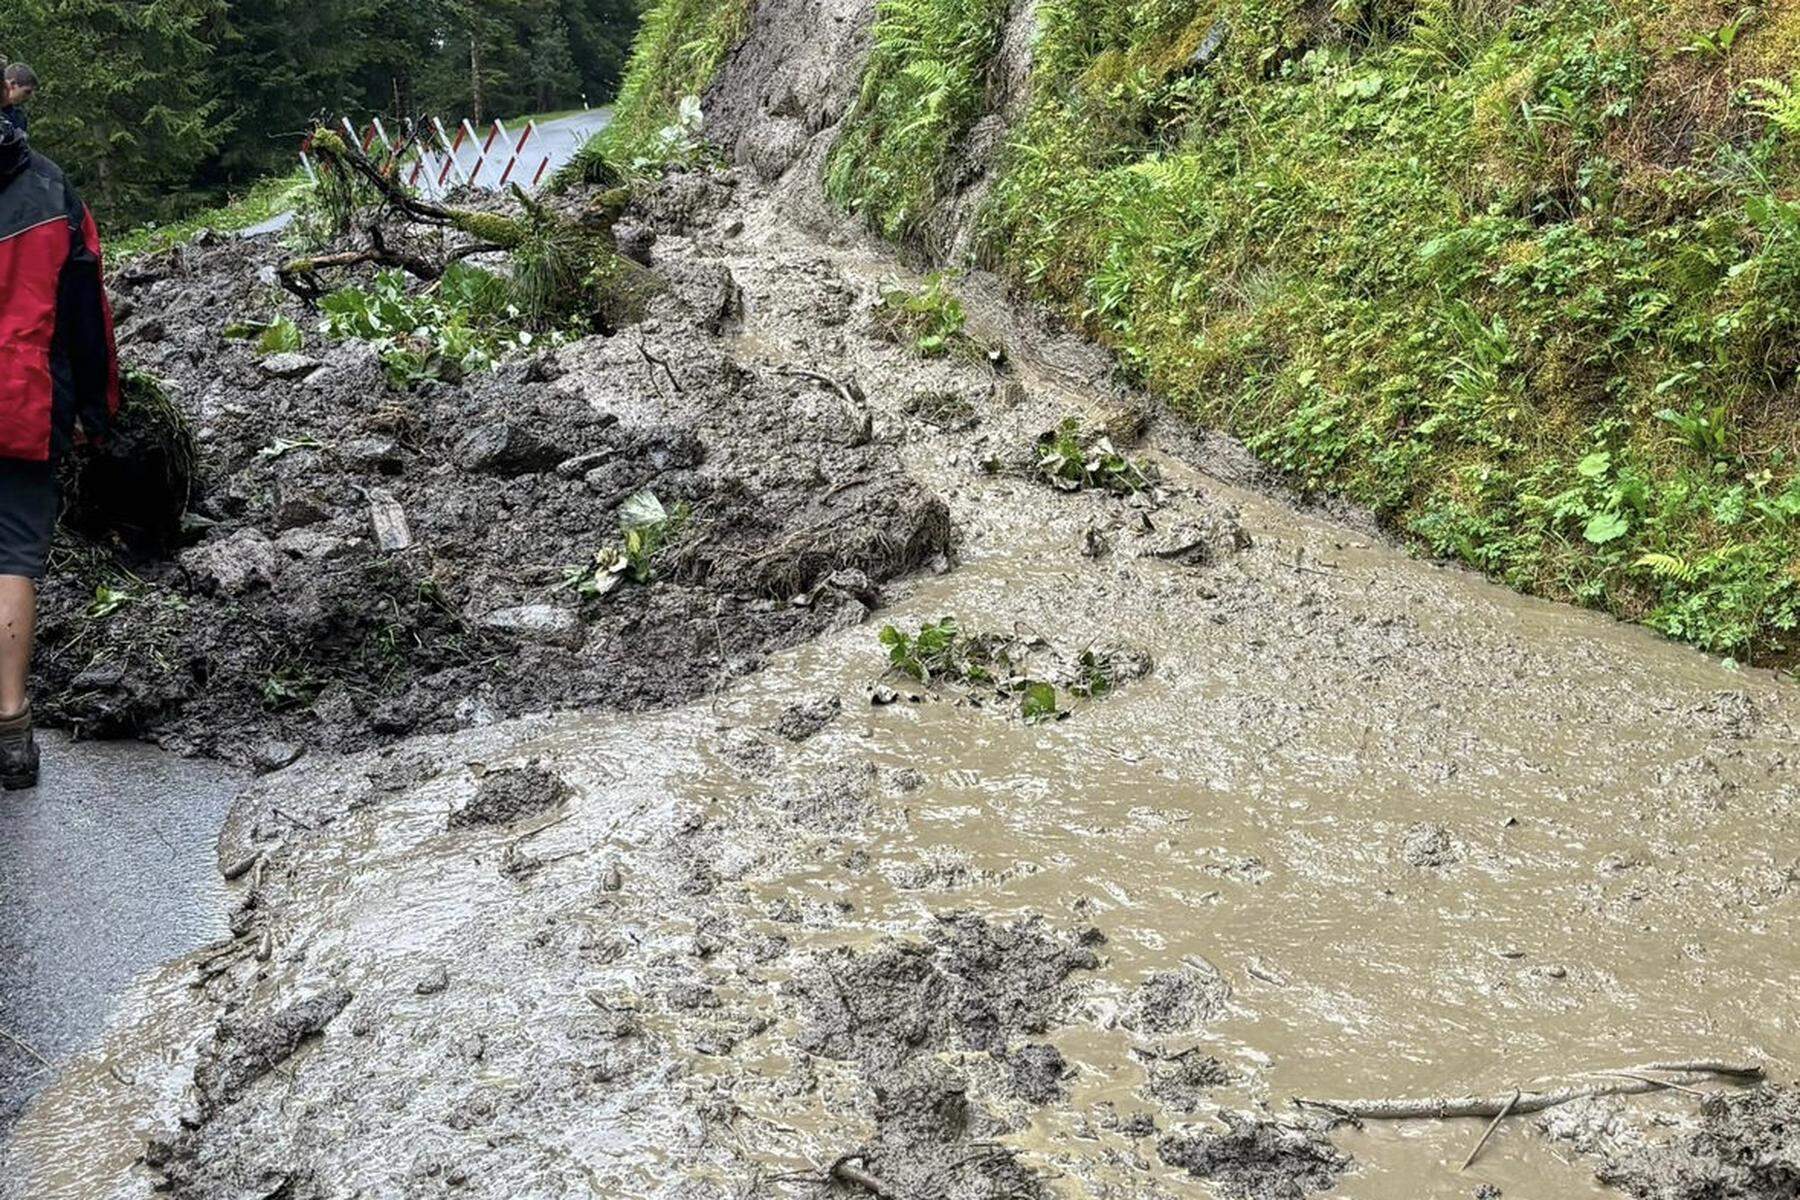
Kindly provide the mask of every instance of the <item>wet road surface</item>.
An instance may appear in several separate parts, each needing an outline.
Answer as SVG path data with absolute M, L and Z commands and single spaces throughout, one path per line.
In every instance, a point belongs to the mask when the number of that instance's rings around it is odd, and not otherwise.
M 59 735 L 41 734 L 45 782 L 36 790 L 0 794 L 0 1032 L 0 1129 L 50 1076 L 35 1054 L 56 1064 L 84 1048 L 106 1021 L 120 992 L 146 967 L 201 945 L 225 932 L 224 888 L 215 861 L 216 832 L 241 777 L 214 764 L 185 761 L 138 743 L 71 743 Z

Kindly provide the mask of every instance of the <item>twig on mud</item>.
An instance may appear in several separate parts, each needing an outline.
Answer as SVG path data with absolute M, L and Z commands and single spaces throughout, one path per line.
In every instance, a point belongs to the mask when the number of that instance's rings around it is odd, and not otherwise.
M 271 806 L 270 810 L 273 815 L 293 825 L 311 832 L 316 831 L 317 826 L 287 812 L 279 806 Z
M 510 847 L 516 847 L 522 843 L 550 829 L 563 824 L 572 819 L 575 814 L 571 811 L 533 828 L 519 835 L 510 843 Z
M 710 710 L 713 716 L 717 717 L 719 712 L 719 698 L 722 687 L 728 674 L 728 661 L 720 616 L 723 597 L 715 597 L 715 602 L 712 619 L 719 659 L 719 666 L 711 691 Z
M 1664 1080 L 1659 1080 L 1629 1071 L 1606 1071 L 1599 1074 L 1635 1080 L 1702 1098 L 1708 1094 L 1700 1089 Z
M 778 375 L 805 379 L 822 384 L 836 390 L 839 394 L 851 407 L 860 411 L 864 403 L 852 390 L 848 385 L 829 375 L 813 370 L 789 366 L 783 366 L 775 369 Z
M 892 1190 L 883 1180 L 852 1164 L 864 1161 L 864 1156 L 858 1152 L 840 1157 L 827 1172 L 830 1178 L 839 1182 L 859 1187 L 882 1200 L 899 1200 L 898 1193 Z
M 54 1070 L 54 1065 L 43 1055 L 31 1045 L 19 1037 L 0 1027 L 0 1037 L 11 1043 L 37 1061 L 46 1070 Z
M 1468 1096 L 1448 1098 L 1325 1100 L 1294 1098 L 1294 1105 L 1361 1119 L 1384 1120 L 1447 1119 L 1531 1114 L 1585 1098 L 1618 1095 L 1636 1095 L 1667 1089 L 1672 1082 L 1648 1077 L 1653 1073 L 1668 1073 L 1691 1077 L 1681 1082 L 1693 1082 L 1711 1076 L 1751 1082 L 1763 1080 L 1764 1072 L 1761 1066 L 1708 1061 L 1653 1063 L 1590 1074 L 1621 1077 L 1618 1083 L 1599 1083 L 1547 1091 L 1488 1097 Z
M 866 445 L 873 440 L 873 414 L 859 388 L 823 373 L 803 368 L 785 366 L 775 369 L 778 375 L 806 379 L 833 389 L 841 396 L 859 422 L 851 443 L 853 447 Z
M 640 355 L 646 362 L 654 367 L 660 367 L 677 394 L 683 394 L 683 389 L 666 360 L 651 353 L 648 348 L 643 335 L 640 330 L 637 348 Z M 654 380 L 656 371 L 652 369 L 651 374 Z
M 1522 1089 L 1515 1088 L 1511 1099 L 1503 1110 L 1495 1116 L 1458 1170 L 1465 1171 L 1472 1165 L 1504 1119 L 1509 1115 L 1522 1096 Z

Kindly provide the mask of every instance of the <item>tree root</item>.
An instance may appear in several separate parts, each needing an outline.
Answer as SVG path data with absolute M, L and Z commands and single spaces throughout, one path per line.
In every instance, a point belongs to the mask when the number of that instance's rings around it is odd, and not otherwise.
M 1514 1092 L 1493 1096 L 1468 1096 L 1445 1098 L 1328 1100 L 1294 1098 L 1294 1105 L 1363 1120 L 1431 1120 L 1528 1115 L 1582 1099 L 1607 1096 L 1641 1094 L 1688 1087 L 1697 1082 L 1722 1079 L 1750 1082 L 1762 1081 L 1765 1071 L 1759 1066 L 1710 1061 L 1653 1063 L 1593 1073 L 1615 1077 L 1614 1081 L 1574 1086 L 1548 1091 Z M 1655 1077 L 1664 1073 L 1681 1077 L 1672 1081 Z

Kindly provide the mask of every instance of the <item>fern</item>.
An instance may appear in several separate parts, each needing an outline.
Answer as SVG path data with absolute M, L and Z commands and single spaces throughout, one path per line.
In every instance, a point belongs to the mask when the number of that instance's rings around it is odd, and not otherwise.
M 1773 127 L 1787 137 L 1800 138 L 1800 89 L 1796 89 L 1790 82 L 1773 78 L 1758 78 L 1750 81 L 1749 86 L 1761 93 L 1748 98 L 1748 104 L 1751 109 L 1763 115 Z
M 1688 583 L 1694 582 L 1699 573 L 1695 565 L 1676 555 L 1660 553 L 1646 553 L 1636 560 L 1635 566 L 1646 571 L 1660 580 Z
M 981 113 L 984 68 L 995 52 L 1007 5 L 1003 0 L 880 0 L 873 46 L 858 103 L 827 166 L 827 190 L 836 203 L 862 214 L 885 235 L 898 238 L 912 236 L 940 193 L 942 178 L 953 148 Z

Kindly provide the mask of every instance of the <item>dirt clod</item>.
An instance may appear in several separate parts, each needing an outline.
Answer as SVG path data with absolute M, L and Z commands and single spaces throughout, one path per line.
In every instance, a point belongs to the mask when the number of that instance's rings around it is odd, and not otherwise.
M 1214 1181 L 1231 1200 L 1300 1200 L 1307 1195 L 1330 1190 L 1351 1161 L 1319 1133 L 1248 1114 L 1221 1112 L 1224 1131 L 1184 1129 L 1168 1133 L 1158 1144 L 1158 1153 L 1166 1164 L 1185 1170 L 1196 1178 Z
M 1232 994 L 1230 983 L 1210 964 L 1190 963 L 1177 970 L 1157 972 L 1137 987 L 1132 1001 L 1130 1015 L 1134 1027 L 1145 1033 L 1168 1034 L 1192 1032 L 1223 1015 Z
M 1602 1167 L 1597 1173 L 1601 1181 L 1619 1188 L 1636 1200 L 1787 1200 L 1800 1194 L 1800 1087 L 1771 1086 L 1737 1094 L 1714 1095 L 1705 1100 L 1699 1129 L 1668 1142 L 1637 1149 Z
M 232 1103 L 250 1086 L 289 1059 L 309 1038 L 319 1035 L 352 1000 L 348 990 L 338 989 L 295 1003 L 262 1020 L 224 1021 L 219 1024 L 213 1047 L 204 1052 L 195 1073 L 195 1085 L 206 1104 L 218 1108 Z
M 559 777 L 536 766 L 490 770 L 481 780 L 474 798 L 451 815 L 449 822 L 451 828 L 487 825 L 506 825 L 547 811 L 572 795 L 572 789 Z
M 1009 1088 L 1013 1095 L 1033 1105 L 1049 1104 L 1065 1095 L 1064 1077 L 1069 1064 L 1053 1045 L 1034 1043 L 1020 1047 L 1012 1053 L 1009 1063 Z

